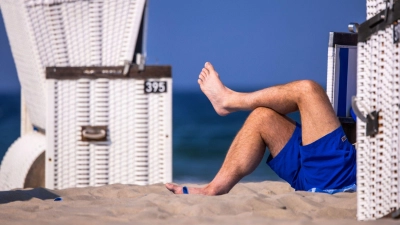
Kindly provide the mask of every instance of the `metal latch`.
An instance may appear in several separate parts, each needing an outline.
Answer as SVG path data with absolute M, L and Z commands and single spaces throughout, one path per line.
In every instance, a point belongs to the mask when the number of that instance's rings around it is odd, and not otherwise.
M 360 110 L 357 105 L 357 99 L 354 95 L 352 98 L 352 108 L 357 117 L 358 118 L 362 121 L 366 123 L 366 135 L 369 136 L 373 136 L 377 134 L 379 130 L 379 112 L 381 111 L 369 111 L 368 109 L 363 102 L 359 102 L 364 109 L 364 110 L 368 112 L 367 116 L 364 116 L 364 115 Z
M 395 44 L 399 43 L 400 39 L 400 24 L 397 22 L 396 21 L 393 25 L 393 43 Z
M 392 25 L 395 27 L 397 22 L 400 18 L 400 3 L 399 1 L 395 2 L 395 4 L 393 0 L 387 0 L 386 3 L 386 8 L 360 25 L 358 33 L 358 42 L 364 42 L 368 40 L 372 35 L 381 30 L 385 30 L 388 26 Z M 394 35 L 393 39 L 394 37 L 395 39 L 395 33 Z
M 372 111 L 374 112 L 370 112 L 367 116 L 366 131 L 366 135 L 369 136 L 373 136 L 377 134 L 378 133 L 379 123 L 378 119 L 379 117 L 379 111 Z

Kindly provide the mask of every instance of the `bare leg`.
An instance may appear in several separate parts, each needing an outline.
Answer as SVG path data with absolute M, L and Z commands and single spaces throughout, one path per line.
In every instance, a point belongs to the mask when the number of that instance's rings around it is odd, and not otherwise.
M 267 146 L 274 158 L 285 145 L 290 138 L 295 128 L 295 123 L 286 117 L 281 115 L 270 109 L 266 108 L 257 108 L 249 116 L 244 125 L 235 138 L 228 152 L 224 162 L 220 170 L 212 182 L 202 188 L 189 188 L 189 194 L 218 195 L 228 193 L 234 185 L 247 175 L 254 171 L 259 164 L 265 152 Z M 182 186 L 171 184 L 166 184 L 167 189 L 177 194 L 182 194 Z M 275 132 L 279 129 L 279 133 Z
M 205 67 L 200 73 L 198 82 L 201 89 L 210 100 L 214 108 L 219 115 L 226 115 L 232 112 L 240 110 L 251 110 L 255 109 L 232 143 L 225 160 L 220 170 L 211 183 L 202 188 L 190 188 L 189 192 L 196 194 L 202 194 L 211 195 L 227 193 L 240 179 L 254 170 L 262 158 L 266 146 L 270 149 L 273 157 L 277 155 L 289 139 L 295 128 L 294 124 L 282 115 L 299 110 L 301 115 L 302 125 L 302 144 L 306 145 L 315 141 L 338 128 L 340 124 L 324 91 L 317 83 L 307 80 L 294 82 L 283 85 L 268 88 L 258 91 L 250 93 L 242 93 L 236 92 L 224 86 L 221 81 L 218 74 L 210 63 L 206 63 Z M 166 184 L 167 189 L 177 194 L 182 193 L 182 187 L 171 184 Z
M 252 93 L 241 93 L 233 91 L 222 84 L 218 74 L 210 63 L 206 63 L 199 76 L 198 82 L 202 90 L 210 100 L 214 108 L 219 115 L 226 115 L 229 113 L 240 110 L 252 110 L 259 107 L 265 107 L 270 108 L 283 115 L 299 110 L 301 114 L 303 145 L 311 143 L 338 128 L 340 124 L 337 118 L 326 94 L 322 87 L 313 81 L 307 80 L 297 81 L 283 85 L 266 88 Z

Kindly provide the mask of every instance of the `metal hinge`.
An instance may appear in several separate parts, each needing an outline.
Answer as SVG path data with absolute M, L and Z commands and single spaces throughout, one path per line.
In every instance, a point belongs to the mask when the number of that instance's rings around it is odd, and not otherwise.
M 400 17 L 400 2 L 393 3 L 393 0 L 386 0 L 386 9 L 382 11 L 373 17 L 363 23 L 359 26 L 358 33 L 358 42 L 364 42 L 368 40 L 372 35 L 381 30 L 385 30 L 388 26 L 392 25 L 394 26 L 394 30 L 399 28 L 395 28 Z M 393 32 L 393 38 L 394 42 L 397 43 L 395 40 L 399 40 L 399 33 Z
M 138 71 L 144 71 L 145 67 L 145 63 L 146 59 L 144 55 L 140 53 L 137 53 L 136 56 L 136 63 L 138 66 Z M 124 64 L 123 75 L 126 76 L 128 75 L 130 68 L 133 64 L 130 63 L 130 61 L 125 61 Z
M 374 110 L 376 111 L 370 111 L 363 102 L 359 102 L 360 104 L 368 114 L 366 116 L 362 113 L 357 104 L 358 100 L 355 96 L 353 96 L 352 101 L 352 108 L 358 119 L 362 120 L 361 121 L 366 123 L 366 135 L 368 136 L 372 136 L 376 135 L 379 131 L 379 115 L 380 111 Z

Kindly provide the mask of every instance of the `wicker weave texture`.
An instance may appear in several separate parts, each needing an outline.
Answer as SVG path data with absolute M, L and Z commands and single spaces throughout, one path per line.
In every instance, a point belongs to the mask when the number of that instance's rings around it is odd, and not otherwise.
M 386 9 L 387 4 L 386 0 L 366 0 L 367 18 L 368 19 L 369 19 L 374 16 L 381 11 Z
M 144 94 L 144 80 L 128 79 L 97 79 L 93 80 L 81 79 L 79 80 L 50 80 L 49 91 L 49 114 L 54 115 L 49 118 L 49 122 L 54 124 L 52 132 L 53 136 L 49 138 L 47 155 L 54 160 L 46 162 L 46 187 L 50 188 L 61 189 L 72 187 L 97 186 L 116 183 L 143 185 L 162 182 L 170 182 L 172 178 L 172 133 L 171 124 L 172 116 L 171 112 L 172 98 L 171 92 L 156 94 Z M 108 132 L 107 141 L 97 142 L 87 142 L 81 140 L 81 132 L 82 126 L 108 126 Z M 171 78 L 158 79 L 168 83 L 168 90 L 172 90 Z
M 42 128 L 45 128 L 45 114 L 43 110 L 45 107 L 45 83 L 44 76 L 41 65 L 37 63 L 39 59 L 38 53 L 33 43 L 33 33 L 31 28 L 28 24 L 29 19 L 26 8 L 23 1 L 1 0 L 1 9 L 10 43 L 17 71 L 22 89 L 22 93 L 25 98 L 29 116 L 32 123 Z
M 0 190 L 4 191 L 17 188 L 24 188 L 24 184 L 26 176 L 31 166 L 34 162 L 45 150 L 45 136 L 36 132 L 32 132 L 16 140 L 6 153 L 1 163 L 0 172 Z
M 358 44 L 358 72 L 357 93 L 358 101 L 362 101 L 367 107 L 366 111 L 371 111 L 375 110 L 380 111 L 379 122 L 379 133 L 373 137 L 366 136 L 366 124 L 359 120 L 357 122 L 357 140 L 358 144 L 357 153 L 357 165 L 358 205 L 357 216 L 359 220 L 367 220 L 376 219 L 386 215 L 394 209 L 400 208 L 400 183 L 399 178 L 400 166 L 399 129 L 399 105 L 400 101 L 399 84 L 399 48 L 398 44 L 393 44 L 393 31 L 391 26 L 384 31 L 380 31 L 372 36 L 367 42 Z M 384 0 L 367 0 L 367 20 L 386 8 L 388 3 Z
M 376 219 L 386 215 L 394 209 L 400 207 L 400 203 L 399 194 L 400 190 L 399 179 L 400 166 L 399 131 L 399 106 L 400 102 L 399 89 L 399 48 L 398 44 L 393 44 L 393 34 L 392 27 L 388 27 L 386 30 L 377 32 L 365 43 L 359 43 L 357 96 L 359 101 L 364 103 L 367 107 L 366 111 L 371 111 L 375 110 L 380 111 L 379 118 L 379 133 L 374 136 L 366 136 L 366 124 L 359 120 L 357 122 L 357 140 L 358 144 L 357 153 L 357 161 L 358 209 L 357 216 L 359 220 L 365 220 Z
M 125 61 L 132 61 L 146 0 L 9 0 L 0 0 L 5 23 L 17 69 L 18 74 L 26 101 L 30 120 L 36 126 L 45 129 L 46 125 L 46 117 L 44 108 L 46 108 L 45 75 L 45 67 L 52 66 L 114 66 L 123 65 Z

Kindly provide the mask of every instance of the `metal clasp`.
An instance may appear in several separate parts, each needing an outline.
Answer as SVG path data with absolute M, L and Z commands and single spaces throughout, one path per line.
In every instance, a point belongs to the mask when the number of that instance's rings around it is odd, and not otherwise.
M 364 116 L 364 115 L 360 110 L 357 105 L 357 103 L 358 99 L 354 95 L 352 98 L 352 106 L 353 110 L 356 115 L 361 121 L 366 123 L 366 135 L 368 136 L 372 136 L 378 133 L 379 129 L 379 112 L 381 111 L 369 111 L 365 104 L 363 102 L 359 102 L 363 109 L 368 112 L 367 116 Z

